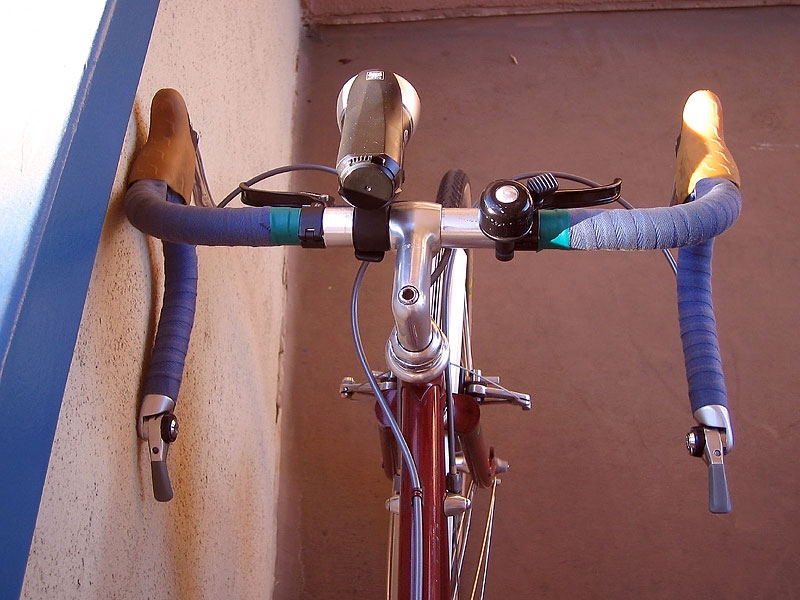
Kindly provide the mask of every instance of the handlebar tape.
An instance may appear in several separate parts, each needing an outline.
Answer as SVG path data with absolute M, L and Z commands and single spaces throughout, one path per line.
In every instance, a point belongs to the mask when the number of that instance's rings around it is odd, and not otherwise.
M 678 257 L 677 291 L 679 320 L 691 408 L 693 413 L 703 406 L 712 405 L 720 405 L 727 408 L 727 393 L 725 385 L 712 300 L 711 275 L 711 266 L 713 243 L 713 238 L 699 245 L 681 248 Z
M 163 241 L 165 277 L 163 302 L 154 346 L 147 366 L 143 390 L 144 394 L 164 395 L 177 402 L 189 340 L 194 320 L 197 291 L 198 267 L 196 250 L 193 245 Z M 180 197 L 170 189 L 168 199 L 171 206 L 181 202 Z
M 549 225 L 548 232 L 552 247 L 576 249 L 609 249 L 632 250 L 680 247 L 677 264 L 677 289 L 679 320 L 692 413 L 705 405 L 727 406 L 727 394 L 724 381 L 711 294 L 711 262 L 714 237 L 730 227 L 741 211 L 741 197 L 737 187 L 727 179 L 709 178 L 697 182 L 693 201 L 678 206 L 628 210 L 578 209 L 556 218 L 570 218 L 568 231 Z
M 239 209 L 189 206 L 166 202 L 168 186 L 162 180 L 137 180 L 127 190 L 124 201 L 124 208 L 130 222 L 143 232 L 166 241 L 183 244 L 218 246 L 243 246 L 300 245 L 298 234 L 300 209 L 266 207 Z
M 587 250 L 636 250 L 661 249 L 697 245 L 721 233 L 730 227 L 741 211 L 741 197 L 735 184 L 725 179 L 715 178 L 700 180 L 695 189 L 696 200 L 676 206 L 627 210 L 583 209 L 540 211 L 540 231 L 544 233 L 540 242 L 541 249 L 551 248 Z

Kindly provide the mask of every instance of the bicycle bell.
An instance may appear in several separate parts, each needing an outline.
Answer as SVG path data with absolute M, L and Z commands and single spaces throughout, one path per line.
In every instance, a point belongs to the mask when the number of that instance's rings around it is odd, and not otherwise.
M 480 196 L 479 209 L 479 226 L 484 235 L 495 240 L 496 258 L 502 261 L 509 261 L 514 257 L 515 241 L 525 236 L 531 229 L 535 215 L 535 206 L 529 190 L 519 182 L 511 180 L 499 180 L 489 184 Z

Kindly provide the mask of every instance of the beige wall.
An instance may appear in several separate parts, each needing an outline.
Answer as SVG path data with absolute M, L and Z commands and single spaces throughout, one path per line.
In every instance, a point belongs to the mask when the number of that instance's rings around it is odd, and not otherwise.
M 278 412 L 279 367 L 284 301 L 284 252 L 280 249 L 199 249 L 198 310 L 177 411 L 182 431 L 168 458 L 176 498 L 164 505 L 153 501 L 146 449 L 137 438 L 135 428 L 142 363 L 152 337 L 163 284 L 160 245 L 129 226 L 121 207 L 124 180 L 133 152 L 145 139 L 151 97 L 160 87 L 173 87 L 184 93 L 195 128 L 201 132 L 203 155 L 212 190 L 217 200 L 248 176 L 290 160 L 300 14 L 296 2 L 243 0 L 221 3 L 161 0 L 97 255 L 55 439 L 23 589 L 22 598 L 269 598 L 273 588 L 280 424 Z
M 326 24 L 369 23 L 389 21 L 407 21 L 459 17 L 587 11 L 634 10 L 759 6 L 797 4 L 797 0 L 395 0 L 391 2 L 384 0 L 301 0 L 306 20 L 315 23 Z

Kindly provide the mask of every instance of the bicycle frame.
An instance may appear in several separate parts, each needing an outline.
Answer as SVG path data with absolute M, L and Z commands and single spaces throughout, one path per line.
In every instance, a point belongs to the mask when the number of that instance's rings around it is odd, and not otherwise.
M 393 206 L 390 227 L 391 244 L 397 251 L 392 306 L 396 327 L 387 343 L 386 358 L 398 377 L 399 392 L 384 395 L 390 405 L 396 399 L 400 399 L 391 409 L 399 419 L 401 430 L 417 468 L 420 489 L 413 487 L 407 468 L 403 465 L 397 506 L 399 525 L 399 557 L 412 556 L 413 499 L 416 494 L 422 496 L 422 597 L 428 600 L 439 600 L 451 597 L 451 549 L 448 538 L 448 516 L 446 508 L 448 463 L 445 448 L 445 408 L 447 401 L 444 372 L 451 363 L 447 340 L 431 317 L 431 277 L 432 263 L 442 244 L 442 209 L 437 203 L 403 202 Z M 490 487 L 495 475 L 489 450 L 480 433 L 478 402 L 469 396 L 454 393 L 452 419 L 473 478 L 479 487 Z M 400 466 L 394 440 L 384 419 L 379 415 L 382 425 L 381 445 L 385 472 L 391 478 Z M 388 592 L 390 597 L 404 599 L 414 597 L 411 561 L 400 559 L 397 566 L 397 588 Z
M 448 513 L 445 503 L 447 492 L 447 461 L 444 453 L 445 427 L 443 418 L 445 403 L 444 381 L 440 378 L 435 381 L 420 385 L 401 384 L 401 427 L 415 460 L 422 485 L 423 503 L 423 597 L 427 599 L 450 598 L 454 584 L 451 568 L 451 549 L 447 544 Z M 469 471 L 477 487 L 488 488 L 492 486 L 496 475 L 493 457 L 480 428 L 480 410 L 476 399 L 462 394 L 455 394 L 454 424 Z M 401 533 L 399 551 L 403 557 L 411 553 L 411 507 L 409 499 L 413 493 L 408 476 L 401 479 L 399 511 L 399 525 Z M 408 562 L 400 561 L 398 595 L 389 597 L 405 598 L 410 597 L 409 583 L 411 579 Z M 382 444 L 384 464 L 396 464 L 397 453 L 392 451 L 390 445 Z
M 450 593 L 450 577 L 449 548 L 447 542 L 447 520 L 444 509 L 444 502 L 446 494 L 446 462 L 444 452 L 444 425 L 442 417 L 444 410 L 444 393 L 443 382 L 441 378 L 433 382 L 417 385 L 401 383 L 401 427 L 415 460 L 422 488 L 423 500 L 422 544 L 423 560 L 423 598 L 433 600 L 448 598 Z M 409 476 L 404 472 L 401 480 L 399 521 L 400 533 L 399 556 L 410 556 L 411 548 L 412 515 L 410 499 L 413 493 Z M 399 566 L 398 597 L 403 599 L 412 597 L 410 586 L 411 579 L 410 562 L 401 560 Z

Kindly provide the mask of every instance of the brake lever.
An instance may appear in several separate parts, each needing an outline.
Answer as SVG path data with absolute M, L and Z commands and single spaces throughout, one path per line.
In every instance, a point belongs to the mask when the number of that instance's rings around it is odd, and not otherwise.
M 241 190 L 241 200 L 243 204 L 256 207 L 328 207 L 333 206 L 334 202 L 330 196 L 322 194 L 316 194 L 308 192 L 285 192 L 261 190 L 250 187 L 243 183 L 239 186 Z
M 547 209 L 564 209 L 597 206 L 614 202 L 620 198 L 622 180 L 616 177 L 611 184 L 602 186 L 579 189 L 573 189 L 557 190 L 550 196 L 544 199 L 542 204 L 542 208 Z
M 611 184 L 577 189 L 560 189 L 556 177 L 551 173 L 543 173 L 530 178 L 527 182 L 526 186 L 537 209 L 567 209 L 602 205 L 617 201 L 620 197 L 622 180 L 616 177 Z

